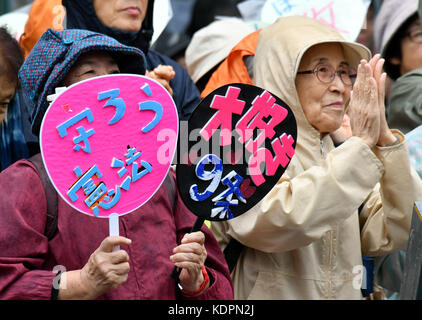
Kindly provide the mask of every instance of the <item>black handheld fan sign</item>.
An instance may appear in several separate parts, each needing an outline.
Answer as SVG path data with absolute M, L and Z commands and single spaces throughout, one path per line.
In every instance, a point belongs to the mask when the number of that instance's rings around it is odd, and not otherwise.
M 296 121 L 291 110 L 283 101 L 267 91 L 255 86 L 243 84 L 231 84 L 218 88 L 206 97 L 196 109 L 189 121 L 188 128 L 190 141 L 186 142 L 186 137 L 179 136 L 179 146 L 188 142 L 188 153 L 181 157 L 182 161 L 177 166 L 177 175 L 178 189 L 185 204 L 194 214 L 207 220 L 220 221 L 237 217 L 254 206 L 270 191 L 283 174 L 295 152 L 297 133 Z
M 189 119 L 188 130 L 179 130 L 179 160 L 176 170 L 178 190 L 185 205 L 198 217 L 192 232 L 200 230 L 204 220 L 219 221 L 228 220 L 239 216 L 253 207 L 271 190 L 285 171 L 295 152 L 297 133 L 296 120 L 290 107 L 280 99 L 264 89 L 251 85 L 234 83 L 220 87 L 205 97 Z

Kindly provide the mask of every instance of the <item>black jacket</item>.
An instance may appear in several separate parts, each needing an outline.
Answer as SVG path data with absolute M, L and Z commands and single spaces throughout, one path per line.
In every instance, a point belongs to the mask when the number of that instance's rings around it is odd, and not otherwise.
M 154 0 L 149 0 L 147 12 L 140 31 L 136 32 L 125 31 L 108 27 L 102 24 L 96 15 L 92 0 L 63 0 L 63 4 L 66 8 L 67 13 L 66 20 L 66 28 L 71 29 L 83 29 L 97 32 L 105 34 L 114 38 L 123 44 L 136 47 L 142 50 L 146 56 L 148 70 L 152 70 L 160 64 L 165 65 L 171 65 L 176 73 L 175 78 L 169 82 L 173 90 L 173 98 L 178 110 L 180 120 L 188 120 L 190 116 L 201 100 L 199 91 L 185 69 L 172 59 L 149 49 L 153 31 L 153 26 L 152 21 Z

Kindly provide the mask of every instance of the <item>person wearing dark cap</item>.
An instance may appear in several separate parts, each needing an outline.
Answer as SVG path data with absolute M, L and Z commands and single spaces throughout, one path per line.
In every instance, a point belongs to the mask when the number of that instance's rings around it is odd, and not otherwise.
M 0 173 L 0 299 L 167 299 L 233 299 L 233 292 L 229 272 L 222 253 L 211 231 L 204 226 L 199 232 L 189 233 L 196 217 L 185 208 L 175 187 L 174 175 L 170 173 L 163 184 L 148 202 L 130 214 L 120 218 L 121 224 L 131 227 L 121 230 L 121 236 L 115 237 L 107 236 L 109 229 L 107 219 L 100 219 L 78 213 L 61 198 L 50 193 L 34 160 L 20 160 Z M 24 92 L 29 96 L 33 131 L 38 132 L 44 115 L 48 107 L 48 98 L 58 86 L 69 85 L 92 77 L 121 72 L 136 74 L 145 74 L 145 56 L 141 50 L 123 45 L 110 37 L 84 30 L 53 31 L 49 29 L 40 39 L 22 66 L 19 76 Z M 178 282 L 170 276 L 175 265 L 183 267 Z M 59 265 L 65 271 L 57 274 L 52 271 Z M 50 202 L 55 197 L 56 202 L 53 210 Z M 114 246 L 121 246 L 121 250 L 113 251 Z M 55 226 L 49 216 L 54 216 Z

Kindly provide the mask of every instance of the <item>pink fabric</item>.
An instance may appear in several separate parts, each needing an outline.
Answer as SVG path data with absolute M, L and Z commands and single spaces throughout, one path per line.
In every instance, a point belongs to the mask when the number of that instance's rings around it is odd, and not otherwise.
M 54 275 L 52 271 L 55 266 L 62 265 L 68 270 L 80 269 L 87 262 L 89 257 L 108 234 L 108 220 L 92 217 L 76 212 L 60 198 L 58 204 L 59 209 L 58 233 L 49 243 L 44 234 L 46 215 L 46 201 L 41 182 L 33 165 L 25 160 L 20 160 L 0 174 L 0 299 L 50 299 Z M 166 189 L 162 186 L 148 202 L 132 214 L 120 217 L 120 235 L 130 238 L 133 243 L 128 247 L 121 246 L 130 256 L 130 270 L 127 282 L 104 295 L 99 299 L 177 299 L 182 298 L 174 280 L 170 277 L 173 267 L 169 257 L 185 233 L 189 232 L 196 218 L 184 205 L 178 196 L 173 214 Z M 222 253 L 212 233 L 204 226 L 202 230 L 207 238 L 205 243 L 208 256 L 206 263 L 207 269 L 214 279 L 212 286 L 203 294 L 193 299 L 233 299 L 233 290 L 228 269 Z
M 166 176 L 177 144 L 178 120 L 177 111 L 170 94 L 157 82 L 144 76 L 115 74 L 83 81 L 71 86 L 54 101 L 45 113 L 40 134 L 40 143 L 44 161 L 50 177 L 69 205 L 93 217 L 96 208 L 99 217 L 107 217 L 111 214 L 125 215 L 149 200 Z M 84 173 L 95 165 L 101 175 L 99 179 L 93 177 L 93 183 L 103 190 L 105 196 L 110 191 L 114 192 L 109 201 L 104 199 L 92 200 L 88 206 L 85 202 L 87 198 L 93 199 L 93 193 L 84 197 L 83 187 L 71 193 L 77 198 L 72 200 L 67 194 L 78 178 L 74 171 L 76 163 Z M 159 150 L 164 148 L 162 143 L 157 142 L 165 129 L 175 137 L 173 145 L 167 142 L 164 146 L 170 157 L 163 157 Z M 113 159 L 118 159 L 124 163 L 118 167 L 110 165 Z M 75 143 L 75 138 L 84 138 L 80 143 Z M 124 181 L 129 183 L 124 190 L 122 186 Z M 63 112 L 67 106 L 73 112 Z M 120 169 L 125 170 L 120 176 Z M 76 152 L 74 148 L 80 148 Z M 155 117 L 158 121 L 154 122 Z

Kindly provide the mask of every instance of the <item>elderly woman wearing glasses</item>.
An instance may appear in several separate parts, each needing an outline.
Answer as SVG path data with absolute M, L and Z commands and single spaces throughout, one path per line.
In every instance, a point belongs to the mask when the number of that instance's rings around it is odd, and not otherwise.
M 398 131 L 390 129 L 386 122 L 384 108 L 384 87 L 386 75 L 382 73 L 383 60 L 378 55 L 371 59 L 369 50 L 361 45 L 345 41 L 339 33 L 315 20 L 304 17 L 286 17 L 263 29 L 259 37 L 254 63 L 254 83 L 284 100 L 294 112 L 298 126 L 298 135 L 296 153 L 281 179 L 265 198 L 247 213 L 230 221 L 211 224 L 222 248 L 226 248 L 232 237 L 244 245 L 232 275 L 236 299 L 361 299 L 361 285 L 366 285 L 362 264 L 362 255 L 379 255 L 406 247 L 414 201 L 422 198 L 422 184 L 416 173 L 410 166 L 404 136 Z M 346 111 L 350 116 L 353 136 L 336 149 L 330 135 L 340 127 Z

